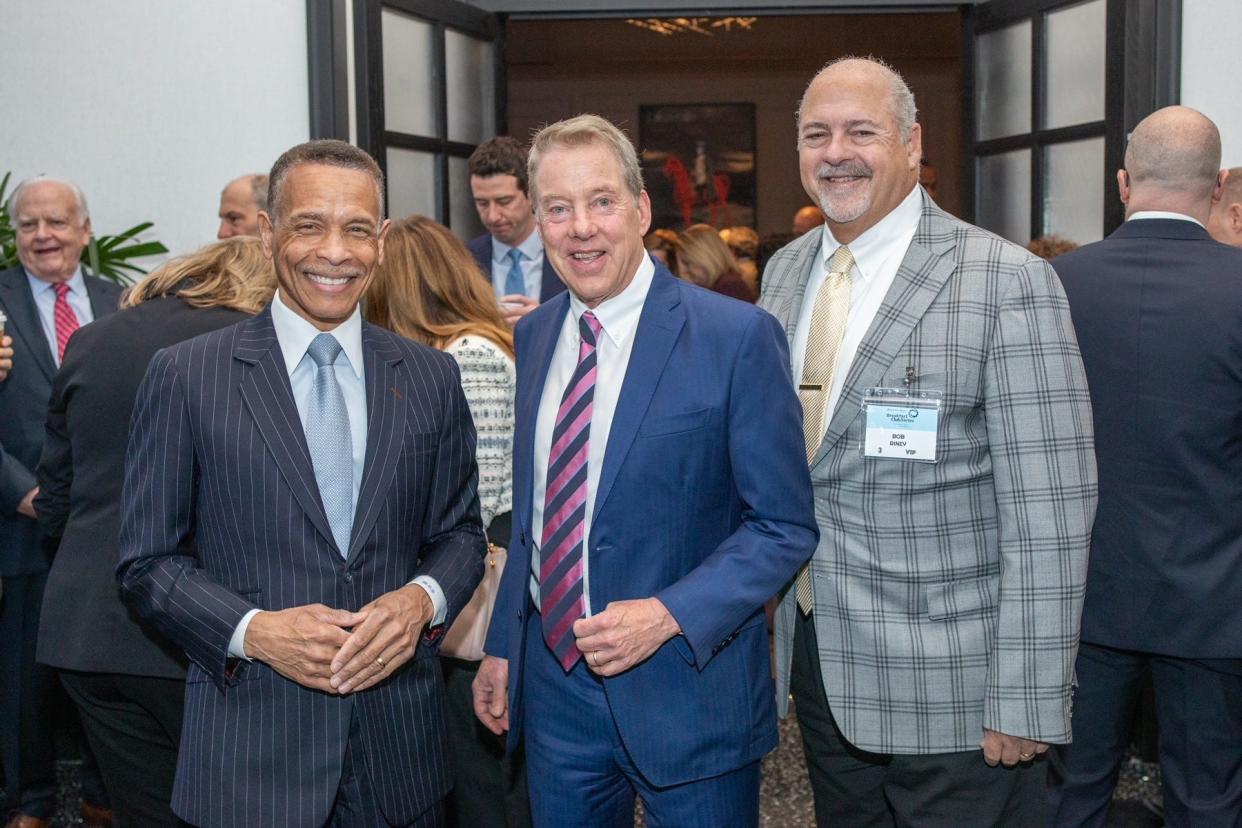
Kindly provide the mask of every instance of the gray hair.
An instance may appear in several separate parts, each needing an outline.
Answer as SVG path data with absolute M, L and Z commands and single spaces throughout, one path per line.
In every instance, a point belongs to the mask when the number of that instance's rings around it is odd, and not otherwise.
M 802 114 L 810 88 L 819 77 L 827 71 L 841 64 L 850 62 L 868 65 L 883 72 L 889 81 L 889 103 L 891 112 L 896 122 L 902 142 L 908 144 L 918 114 L 914 95 L 902 75 L 886 62 L 873 56 L 863 56 L 847 55 L 828 62 L 818 70 L 805 87 L 796 112 L 796 123 L 800 125 Z
M 277 212 L 281 207 L 281 193 L 286 175 L 293 167 L 304 164 L 318 164 L 337 167 L 367 173 L 374 180 L 380 219 L 384 219 L 384 175 L 372 156 L 364 150 L 340 140 L 330 139 L 318 139 L 297 145 L 284 152 L 275 162 L 268 177 L 268 213 L 273 223 L 277 223 Z
M 610 149 L 622 170 L 625 186 L 636 199 L 644 190 L 641 170 L 634 145 L 621 130 L 605 118 L 591 114 L 583 114 L 543 127 L 533 138 L 528 160 L 528 179 L 531 199 L 536 213 L 540 212 L 536 181 L 538 168 L 544 154 L 558 147 L 574 148 L 599 143 Z
M 15 218 L 20 198 L 26 188 L 34 184 L 45 183 L 51 183 L 63 185 L 69 189 L 73 195 L 76 203 L 76 210 L 80 226 L 85 224 L 90 217 L 89 210 L 85 195 L 77 185 L 67 180 L 43 176 L 38 176 L 21 181 L 15 188 L 6 202 L 6 208 L 10 216 Z
M 268 202 L 269 188 L 269 176 L 265 174 L 254 174 L 247 177 L 251 188 L 251 195 L 256 206 L 261 211 L 267 211 L 269 206 Z

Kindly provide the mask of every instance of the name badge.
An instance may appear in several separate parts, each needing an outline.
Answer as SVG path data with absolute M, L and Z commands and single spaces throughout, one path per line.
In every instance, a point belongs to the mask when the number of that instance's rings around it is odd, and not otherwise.
M 934 463 L 937 457 L 938 422 L 943 400 L 943 391 L 916 391 L 894 388 L 869 388 L 864 390 L 862 405 L 865 422 L 864 457 Z

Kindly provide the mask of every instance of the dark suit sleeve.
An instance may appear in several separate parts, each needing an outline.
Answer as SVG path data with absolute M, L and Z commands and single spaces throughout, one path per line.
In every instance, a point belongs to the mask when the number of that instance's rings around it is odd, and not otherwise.
M 695 569 L 657 595 L 678 622 L 695 656 L 698 669 L 703 669 L 729 636 L 793 578 L 799 568 L 813 555 L 818 536 L 801 424 L 801 407 L 791 384 L 786 339 L 777 321 L 766 312 L 758 311 L 745 329 L 732 374 L 727 416 L 728 449 L 736 488 L 744 507 L 741 525 Z
M 430 496 L 422 535 L 424 539 L 417 574 L 434 577 L 444 594 L 448 608 L 445 621 L 437 630 L 447 630 L 473 594 L 482 576 L 486 542 L 481 522 L 477 491 L 476 434 L 455 361 L 445 356 L 445 405 Z
M 34 475 L 19 461 L 0 447 L 0 511 L 9 516 L 15 515 L 22 500 L 37 484 Z
M 45 427 L 45 437 L 39 464 L 36 474 L 39 491 L 34 503 L 39 522 L 45 533 L 52 537 L 61 537 L 69 514 L 70 494 L 73 477 L 73 459 L 68 430 L 66 388 L 73 368 L 72 357 L 75 352 L 75 344 L 81 341 L 80 336 L 74 336 L 67 347 L 63 366 L 54 379 Z
M 243 615 L 254 606 L 212 579 L 199 566 L 189 544 L 182 543 L 193 534 L 199 474 L 184 381 L 168 351 L 160 351 L 153 360 L 139 390 L 130 429 L 121 512 L 120 560 L 116 571 L 123 599 L 129 608 L 177 644 L 222 687 L 229 681 L 226 672 L 229 640 Z

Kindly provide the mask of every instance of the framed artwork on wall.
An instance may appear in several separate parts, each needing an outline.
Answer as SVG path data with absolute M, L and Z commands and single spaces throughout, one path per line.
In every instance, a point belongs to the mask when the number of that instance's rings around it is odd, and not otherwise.
M 639 135 L 644 182 L 652 201 L 652 227 L 679 230 L 696 223 L 705 223 L 720 228 L 735 226 L 756 227 L 755 128 L 755 108 L 753 103 L 706 103 L 702 104 L 664 104 L 640 106 Z

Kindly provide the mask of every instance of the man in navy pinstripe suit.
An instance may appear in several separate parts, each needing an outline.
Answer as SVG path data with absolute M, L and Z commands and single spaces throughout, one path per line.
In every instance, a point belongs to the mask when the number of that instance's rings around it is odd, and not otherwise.
M 134 410 L 127 464 L 118 578 L 129 607 L 186 650 L 189 657 L 184 728 L 172 804 L 175 813 L 194 824 L 211 826 L 438 825 L 443 819 L 441 802 L 449 787 L 435 641 L 469 599 L 481 575 L 484 544 L 477 501 L 474 432 L 453 359 L 361 322 L 357 305 L 383 256 L 382 174 L 370 155 L 339 141 L 316 141 L 289 149 L 271 169 L 270 214 L 261 214 L 262 243 L 276 265 L 280 288 L 270 308 L 253 319 L 160 352 L 149 369 Z

